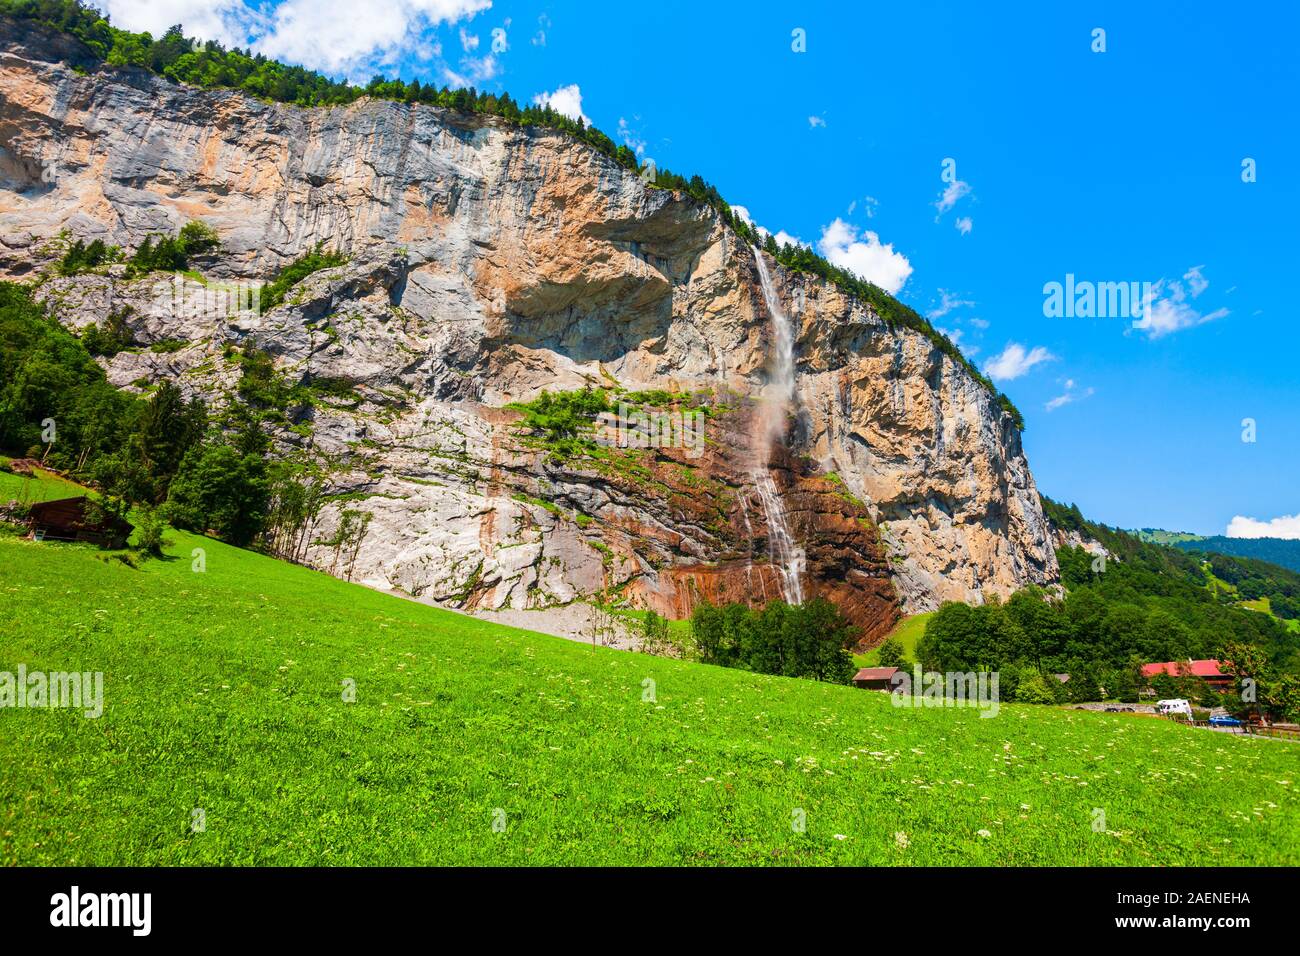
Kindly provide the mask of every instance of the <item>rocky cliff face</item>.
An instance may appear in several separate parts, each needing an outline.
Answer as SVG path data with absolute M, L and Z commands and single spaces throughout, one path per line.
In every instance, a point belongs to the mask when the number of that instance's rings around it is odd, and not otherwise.
M 772 331 L 751 253 L 708 207 L 654 188 L 561 133 L 510 127 L 494 119 L 384 101 L 309 111 L 169 83 L 138 71 L 95 68 L 73 45 L 0 22 L 0 273 L 33 279 L 62 322 L 79 327 L 121 309 L 142 345 L 168 340 L 172 351 L 124 351 L 106 364 L 113 383 L 135 389 L 168 377 L 218 403 L 239 377 L 228 345 L 252 340 L 293 380 L 346 382 L 351 398 L 318 402 L 276 442 L 325 466 L 335 497 L 323 512 L 313 540 L 327 541 L 345 509 L 373 516 L 351 571 L 355 580 L 455 606 L 493 608 L 563 603 L 607 589 L 678 616 L 700 598 L 762 600 L 780 594 L 753 477 L 757 458 L 765 459 L 807 557 L 807 592 L 829 595 L 848 609 L 872 644 L 899 614 L 1055 580 L 1055 555 L 1017 430 L 989 393 L 920 334 L 890 330 L 871 310 L 822 282 L 768 265 L 795 326 L 796 395 L 784 438 L 769 454 L 754 425 L 771 356 Z M 578 457 L 558 458 L 523 429 L 510 404 L 585 385 L 693 393 L 709 410 L 703 447 L 618 448 L 616 440 Z M 193 218 L 217 229 L 223 250 L 200 266 L 203 278 L 127 280 L 119 274 L 46 277 L 64 235 L 134 247 L 152 233 L 172 234 Z M 230 283 L 258 282 L 318 243 L 348 252 L 348 264 L 313 274 L 266 316 L 211 307 Z M 332 548 L 318 543 L 307 554 L 318 567 L 339 570 Z
M 1059 527 L 1049 519 L 1049 526 L 1052 536 L 1053 545 L 1057 549 L 1074 548 L 1081 548 L 1095 556 L 1103 556 L 1108 560 L 1121 560 L 1106 548 L 1104 544 L 1088 535 L 1076 530 L 1066 530 Z

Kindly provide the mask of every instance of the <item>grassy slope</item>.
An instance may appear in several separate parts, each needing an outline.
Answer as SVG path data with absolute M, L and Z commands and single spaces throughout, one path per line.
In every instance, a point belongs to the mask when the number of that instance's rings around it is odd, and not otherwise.
M 888 637 L 898 640 L 908 660 L 916 661 L 916 644 L 925 631 L 925 627 L 933 612 L 928 612 L 908 616 L 901 619 L 895 626 Z M 879 662 L 879 646 L 863 654 L 853 655 L 858 667 L 870 667 L 877 666 Z
M 1287 620 L 1279 617 L 1273 613 L 1271 602 L 1268 596 L 1253 600 L 1237 600 L 1237 606 L 1267 614 L 1273 617 L 1285 626 L 1290 631 L 1300 633 L 1300 620 Z M 1208 563 L 1202 567 L 1208 580 L 1207 589 L 1214 590 L 1216 586 L 1218 590 L 1234 598 L 1239 597 L 1237 588 L 1213 574 Z
M 1172 545 L 1177 543 L 1203 540 L 1203 536 L 1185 532 L 1174 532 L 1161 529 L 1140 529 L 1129 532 L 1143 541 L 1157 544 Z
M 66 710 L 0 710 L 0 863 L 174 863 L 691 863 L 1132 864 L 1300 862 L 1300 747 L 1191 730 L 1158 720 L 1008 705 L 992 720 L 968 710 L 893 709 L 885 695 L 612 651 L 504 628 L 393 598 L 191 535 L 175 533 L 169 559 L 133 569 L 87 548 L 0 539 L 0 669 L 103 670 L 107 711 L 97 721 Z M 206 573 L 190 570 L 193 547 L 207 549 Z M 796 807 L 807 813 L 807 833 L 794 833 L 789 822 Z M 1105 809 L 1110 835 L 1090 829 L 1096 807 Z M 206 811 L 206 832 L 189 832 L 194 807 Z M 356 703 L 340 700 L 344 677 L 357 682 Z M 657 683 L 657 702 L 642 701 L 644 679 Z M 492 813 L 505 810 L 506 832 L 492 832 Z
M 1293 632 L 1300 632 L 1300 620 L 1287 620 L 1279 617 L 1273 612 L 1270 598 L 1266 596 L 1258 599 L 1240 601 L 1238 606 L 1267 614 L 1273 617 Z
M 691 625 L 689 617 L 683 619 L 667 619 L 670 638 L 680 647 L 693 647 Z M 647 612 L 643 610 L 624 608 L 610 608 L 615 615 L 639 624 L 645 620 Z
M 0 505 L 14 499 L 27 504 L 86 494 L 86 489 L 52 473 L 37 468 L 38 477 L 32 478 L 23 477 L 8 472 L 0 471 Z

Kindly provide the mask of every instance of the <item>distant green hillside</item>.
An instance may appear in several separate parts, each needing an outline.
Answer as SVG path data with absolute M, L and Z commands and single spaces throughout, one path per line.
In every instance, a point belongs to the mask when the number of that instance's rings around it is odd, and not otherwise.
M 967 708 L 901 709 L 884 694 L 610 650 L 502 627 L 378 593 L 205 538 L 173 531 L 166 558 L 131 567 L 89 547 L 0 539 L 0 591 L 10 626 L 0 630 L 0 669 L 103 671 L 105 710 L 98 720 L 67 710 L 6 709 L 0 713 L 0 864 L 670 864 L 1041 865 L 1300 864 L 1300 749 L 1275 742 L 1224 736 L 1148 718 L 1007 704 L 991 719 Z M 1106 831 L 1092 830 L 1097 806 L 1106 810 Z M 195 548 L 205 551 L 206 571 L 192 570 Z
M 1177 532 L 1151 528 L 1145 528 L 1130 532 L 1141 541 L 1150 543 L 1168 545 L 1186 541 L 1196 541 L 1201 540 L 1202 536 L 1184 532 Z
M 1231 538 L 1223 536 L 1214 536 L 1176 542 L 1174 546 L 1187 550 L 1221 554 L 1230 556 L 1255 559 L 1300 572 L 1300 540 L 1276 538 Z

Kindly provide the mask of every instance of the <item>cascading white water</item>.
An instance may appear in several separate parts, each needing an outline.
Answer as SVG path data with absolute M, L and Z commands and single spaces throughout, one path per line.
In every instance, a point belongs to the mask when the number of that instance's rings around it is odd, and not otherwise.
M 753 477 L 757 491 L 767 519 L 769 556 L 780 575 L 783 599 L 789 604 L 801 604 L 803 600 L 802 578 L 806 561 L 805 551 L 794 540 L 789 528 L 783 502 L 765 464 L 756 467 Z
M 787 412 L 793 399 L 795 386 L 793 333 L 789 320 L 781 304 L 760 250 L 755 246 L 753 250 L 765 302 L 773 323 L 775 342 L 773 370 L 763 405 L 760 442 L 754 465 L 753 480 L 767 520 L 769 557 L 780 573 L 783 598 L 789 604 L 801 604 L 803 599 L 803 576 L 806 560 L 805 552 L 794 539 L 790 529 L 784 503 L 771 476 L 768 461 L 773 442 L 779 440 L 784 430 Z

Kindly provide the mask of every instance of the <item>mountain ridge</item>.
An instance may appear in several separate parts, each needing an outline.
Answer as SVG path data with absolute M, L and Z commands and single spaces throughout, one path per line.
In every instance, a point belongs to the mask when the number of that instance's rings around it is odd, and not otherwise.
M 1256 538 L 1239 538 L 1216 535 L 1176 542 L 1173 546 L 1189 551 L 1215 553 L 1236 557 L 1256 559 L 1300 573 L 1300 540 L 1270 537 Z
M 965 357 L 959 346 L 924 317 L 876 285 L 830 263 L 808 246 L 778 245 L 770 234 L 762 234 L 749 222 L 735 214 L 716 189 L 696 175 L 688 179 L 650 164 L 642 167 L 635 153 L 625 146 L 618 146 L 602 131 L 544 106 L 520 109 L 508 93 L 479 97 L 475 89 L 434 88 L 376 76 L 364 89 L 342 81 L 332 81 L 320 73 L 262 58 L 257 62 L 236 49 L 227 52 L 219 43 L 189 41 L 176 26 L 153 45 L 147 35 L 111 28 L 107 18 L 77 0 L 60 6 L 59 21 L 42 20 L 25 0 L 0 0 L 0 18 L 10 18 L 21 31 L 31 26 L 44 31 L 61 46 L 60 56 L 79 69 L 141 69 L 152 75 L 163 75 L 175 82 L 194 82 L 197 70 L 188 70 L 183 77 L 175 72 L 184 51 L 221 60 L 232 58 L 246 70 L 253 63 L 289 74 L 255 87 L 254 96 L 268 102 L 286 102 L 313 107 L 347 105 L 365 97 L 436 105 L 470 115 L 495 116 L 517 125 L 530 123 L 567 134 L 641 176 L 649 186 L 683 192 L 721 215 L 725 222 L 751 244 L 760 245 L 788 268 L 820 276 L 879 311 L 892 327 L 896 322 L 923 334 L 985 385 L 1022 431 L 1025 423 L 1019 410 L 976 365 Z M 283 82 L 305 86 L 307 101 L 277 94 Z M 217 80 L 196 86 L 247 92 L 246 87 Z
M 717 212 L 677 192 L 649 187 L 632 171 L 562 133 L 515 127 L 486 117 L 373 99 L 311 111 L 172 83 L 137 69 L 123 82 L 60 65 L 59 48 L 42 49 L 40 35 L 0 57 L 0 140 L 7 178 L 0 193 L 1 270 L 26 279 L 59 320 L 78 333 L 117 313 L 140 346 L 102 359 L 112 383 L 137 394 L 167 379 L 222 409 L 247 371 L 240 356 L 262 354 L 289 391 L 330 380 L 360 397 L 353 408 L 329 402 L 260 411 L 277 450 L 327 474 L 329 493 L 312 541 L 336 537 L 350 512 L 366 511 L 369 531 L 352 564 L 362 582 L 465 608 L 540 607 L 611 593 L 680 617 L 698 600 L 761 600 L 774 594 L 767 528 L 753 491 L 754 421 L 773 360 L 771 324 L 751 247 Z M 869 645 L 887 633 L 900 610 L 926 610 L 943 600 L 976 601 L 1057 578 L 1056 558 L 1015 421 L 971 370 L 921 331 L 895 326 L 832 283 L 773 262 L 774 293 L 784 304 L 796 303 L 794 409 L 767 466 L 790 512 L 792 529 L 807 553 L 811 589 L 847 606 Z M 514 405 L 590 387 L 622 392 L 708 393 L 712 442 L 698 462 L 679 447 L 632 451 L 587 445 L 566 463 L 525 433 Z M 192 275 L 134 277 L 116 265 L 62 277 L 54 267 L 72 238 L 132 248 L 196 219 L 214 228 L 222 247 Z M 175 306 L 222 282 L 257 282 L 325 242 L 349 261 L 304 277 L 266 314 L 185 316 Z M 304 559 L 318 568 L 338 560 L 327 545 L 312 544 Z

